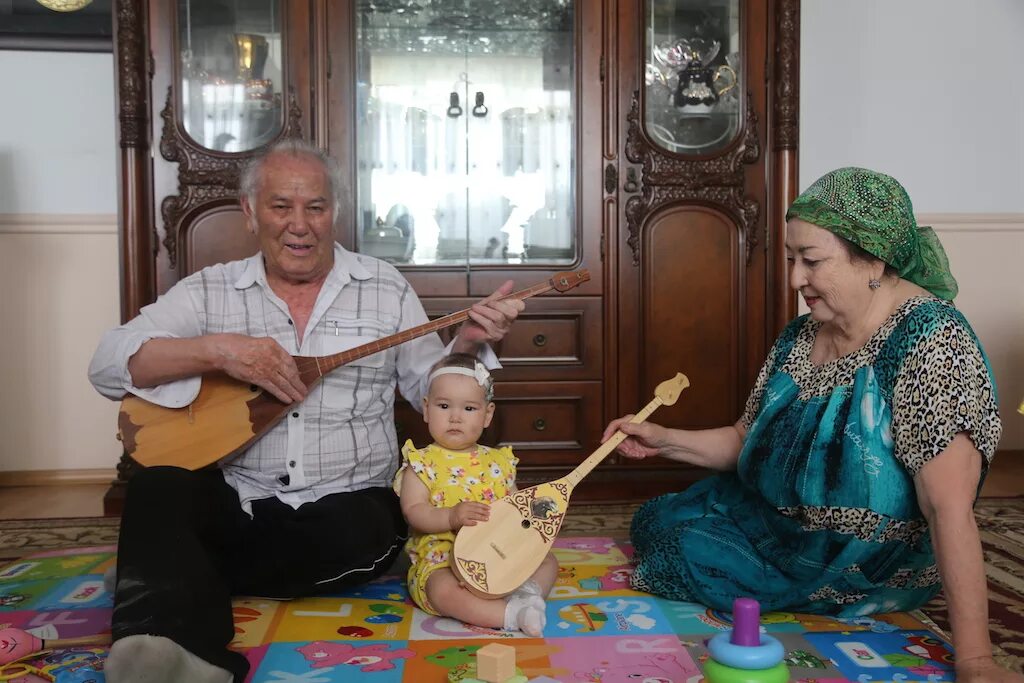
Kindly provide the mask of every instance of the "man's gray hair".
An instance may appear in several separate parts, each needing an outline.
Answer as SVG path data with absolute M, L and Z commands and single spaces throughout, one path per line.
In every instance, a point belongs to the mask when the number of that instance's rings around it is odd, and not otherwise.
M 263 169 L 268 159 L 276 155 L 286 155 L 309 158 L 320 163 L 327 179 L 333 207 L 334 220 L 337 221 L 340 207 L 340 195 L 341 181 L 340 168 L 336 161 L 320 148 L 304 140 L 295 138 L 286 138 L 276 143 L 247 162 L 241 170 L 239 185 L 239 198 L 246 197 L 253 206 L 256 202 Z

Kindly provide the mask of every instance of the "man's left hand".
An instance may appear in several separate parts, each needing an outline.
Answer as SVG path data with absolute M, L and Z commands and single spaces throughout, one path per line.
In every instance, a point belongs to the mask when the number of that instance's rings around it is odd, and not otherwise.
M 489 296 L 472 306 L 469 311 L 469 319 L 461 326 L 457 336 L 453 351 L 475 354 L 478 345 L 485 343 L 490 344 L 500 341 L 507 333 L 513 322 L 525 307 L 524 302 L 518 299 L 502 299 L 513 291 L 513 283 L 510 279 Z

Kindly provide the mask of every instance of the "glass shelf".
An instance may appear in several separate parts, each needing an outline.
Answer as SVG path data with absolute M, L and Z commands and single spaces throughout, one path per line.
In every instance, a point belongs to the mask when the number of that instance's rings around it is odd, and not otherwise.
M 668 151 L 683 155 L 704 155 L 723 149 L 735 139 L 742 123 L 738 97 L 741 91 L 740 12 L 738 0 L 647 0 L 647 12 L 644 116 L 645 128 L 650 139 Z
M 575 224 L 575 108 L 572 4 L 563 0 L 424 2 L 389 4 L 387 13 L 377 4 L 360 6 L 357 16 L 357 96 L 358 250 L 403 265 L 571 264 L 577 257 L 578 245 Z

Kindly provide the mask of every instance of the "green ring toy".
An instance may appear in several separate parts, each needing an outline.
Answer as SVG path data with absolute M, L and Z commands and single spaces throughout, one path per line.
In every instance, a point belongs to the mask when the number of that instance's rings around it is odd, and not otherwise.
M 705 679 L 709 683 L 787 683 L 789 679 L 789 669 L 784 663 L 779 663 L 768 669 L 738 669 L 721 664 L 710 658 L 703 663 Z

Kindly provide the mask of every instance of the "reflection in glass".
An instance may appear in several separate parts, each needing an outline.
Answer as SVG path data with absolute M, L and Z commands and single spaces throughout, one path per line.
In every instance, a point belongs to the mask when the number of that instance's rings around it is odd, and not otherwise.
M 507 263 L 570 264 L 576 257 L 574 210 L 573 31 L 573 0 L 362 0 L 357 9 L 357 95 L 358 249 L 396 263 L 421 265 Z
M 739 0 L 648 0 L 647 11 L 644 117 L 647 134 L 659 145 L 672 152 L 683 154 L 708 154 L 726 147 L 736 136 L 741 122 L 738 98 L 740 73 Z
M 182 122 L 188 135 L 205 148 L 225 152 L 240 152 L 253 149 L 269 142 L 280 132 L 283 124 L 282 99 L 282 65 L 281 6 L 277 0 L 233 0 L 229 2 L 205 0 L 178 0 L 178 41 L 181 59 L 181 102 Z

